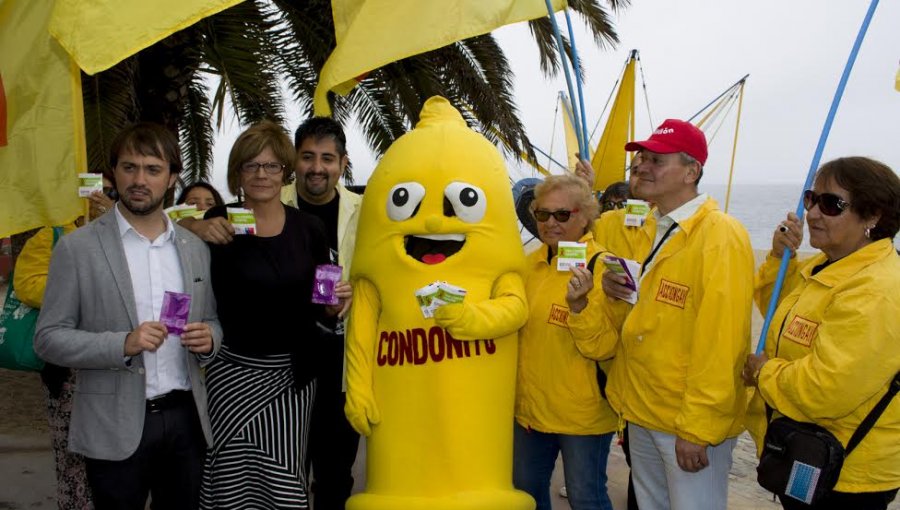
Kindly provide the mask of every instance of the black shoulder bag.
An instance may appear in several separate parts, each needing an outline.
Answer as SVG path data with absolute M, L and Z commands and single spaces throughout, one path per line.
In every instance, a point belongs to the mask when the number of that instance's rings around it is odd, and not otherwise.
M 802 423 L 783 416 L 771 421 L 772 408 L 766 405 L 767 415 L 771 419 L 765 435 L 763 450 L 757 470 L 759 485 L 781 497 L 790 497 L 811 505 L 817 502 L 831 491 L 837 482 L 845 458 L 852 452 L 874 425 L 900 389 L 900 371 L 893 378 L 888 390 L 855 431 L 845 448 L 834 435 L 822 427 L 811 423 Z

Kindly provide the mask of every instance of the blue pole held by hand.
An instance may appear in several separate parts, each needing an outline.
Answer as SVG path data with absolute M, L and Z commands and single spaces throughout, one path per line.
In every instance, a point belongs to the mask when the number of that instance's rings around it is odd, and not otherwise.
M 812 187 L 816 171 L 818 169 L 824 146 L 829 134 L 838 107 L 851 71 L 879 0 L 872 0 L 843 71 L 814 154 L 804 185 L 803 191 Z M 773 316 L 775 312 L 791 256 L 791 250 L 787 248 L 783 252 L 781 263 L 770 300 L 756 351 L 757 356 L 765 349 L 766 340 Z M 802 220 L 804 213 L 803 197 L 802 192 L 796 211 L 797 216 Z
M 569 13 L 567 8 L 565 15 L 573 59 L 573 67 L 578 95 L 580 116 L 580 126 L 582 134 L 583 145 L 579 147 L 581 152 L 580 158 L 584 160 L 589 160 L 589 138 L 587 130 L 585 107 L 582 79 L 580 68 L 580 59 L 577 51 L 573 27 Z
M 556 40 L 569 93 L 569 97 L 574 98 L 575 95 L 571 77 L 565 56 L 565 52 L 561 34 L 555 17 L 551 0 L 545 0 L 550 20 Z M 579 154 L 583 155 L 587 154 L 586 143 L 578 121 L 580 115 L 573 99 L 572 103 L 573 115 L 575 118 L 574 126 L 579 148 Z M 573 55 L 574 53 L 574 45 L 573 47 Z

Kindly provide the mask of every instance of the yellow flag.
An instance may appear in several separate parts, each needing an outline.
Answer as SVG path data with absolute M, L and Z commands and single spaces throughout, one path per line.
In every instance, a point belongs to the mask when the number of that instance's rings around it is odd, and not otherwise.
M 348 0 L 332 0 L 332 8 L 335 25 L 336 47 L 322 68 L 314 99 L 314 107 L 317 115 L 327 115 L 331 112 L 327 100 L 327 92 L 333 90 L 340 94 L 347 94 L 365 73 L 410 56 L 427 52 L 464 39 L 487 33 L 502 26 L 548 15 L 544 0 Z M 552 0 L 554 11 L 566 8 L 566 0 Z
M 109 68 L 128 57 L 176 32 L 192 25 L 198 21 L 239 3 L 244 0 L 57 0 L 50 27 L 51 32 L 85 72 L 91 75 Z
M 560 92 L 559 98 L 563 111 L 563 125 L 566 145 L 567 167 L 570 172 L 574 172 L 580 153 L 578 142 L 578 138 L 575 129 L 575 122 L 574 113 L 569 100 L 566 95 Z
M 610 184 L 624 180 L 625 175 L 626 155 L 624 147 L 628 140 L 633 139 L 635 86 L 635 57 L 633 53 L 625 68 L 618 91 L 602 135 L 591 163 L 595 173 L 594 190 L 602 192 Z
M 0 143 L 0 238 L 36 227 L 70 223 L 80 214 L 82 201 L 77 196 L 77 173 L 85 171 L 84 130 L 80 76 L 78 69 L 63 49 L 49 34 L 48 27 L 53 3 L 49 0 L 5 0 L 0 3 L 0 77 L 2 83 L 0 103 L 6 107 L 0 109 L 0 129 L 4 130 L 5 144 Z

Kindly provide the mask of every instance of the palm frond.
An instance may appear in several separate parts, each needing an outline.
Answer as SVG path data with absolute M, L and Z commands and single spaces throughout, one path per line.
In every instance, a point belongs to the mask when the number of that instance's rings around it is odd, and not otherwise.
M 283 120 L 282 96 L 278 83 L 273 55 L 274 49 L 269 40 L 269 31 L 275 31 L 277 23 L 266 11 L 266 5 L 261 2 L 248 0 L 197 23 L 193 28 L 197 33 L 205 71 L 219 76 L 241 123 L 247 125 L 267 118 L 280 124 Z
M 181 178 L 187 183 L 192 183 L 198 180 L 208 180 L 212 164 L 213 142 L 213 130 L 211 121 L 212 113 L 208 89 L 201 74 L 196 72 L 188 85 L 187 96 L 184 102 L 179 123 L 179 134 L 183 157 L 184 171 Z
M 82 86 L 87 147 L 88 167 L 91 171 L 98 172 L 108 170 L 108 155 L 112 141 L 120 130 L 139 119 L 139 115 L 136 94 L 136 81 L 135 76 L 136 62 L 135 58 L 130 58 L 105 71 L 91 76 L 82 73 Z

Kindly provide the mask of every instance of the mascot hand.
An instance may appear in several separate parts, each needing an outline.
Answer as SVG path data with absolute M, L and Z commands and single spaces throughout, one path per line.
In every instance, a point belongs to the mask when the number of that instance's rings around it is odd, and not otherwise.
M 348 391 L 345 406 L 345 414 L 352 427 L 359 433 L 364 436 L 369 436 L 372 431 L 371 425 L 376 425 L 380 423 L 380 414 L 375 403 L 374 396 L 370 393 L 366 395 L 360 395 L 359 392 L 352 392 Z
M 445 304 L 435 309 L 434 313 L 434 317 L 437 324 L 442 327 L 449 327 L 462 318 L 465 312 L 466 303 L 454 303 L 452 304 Z

